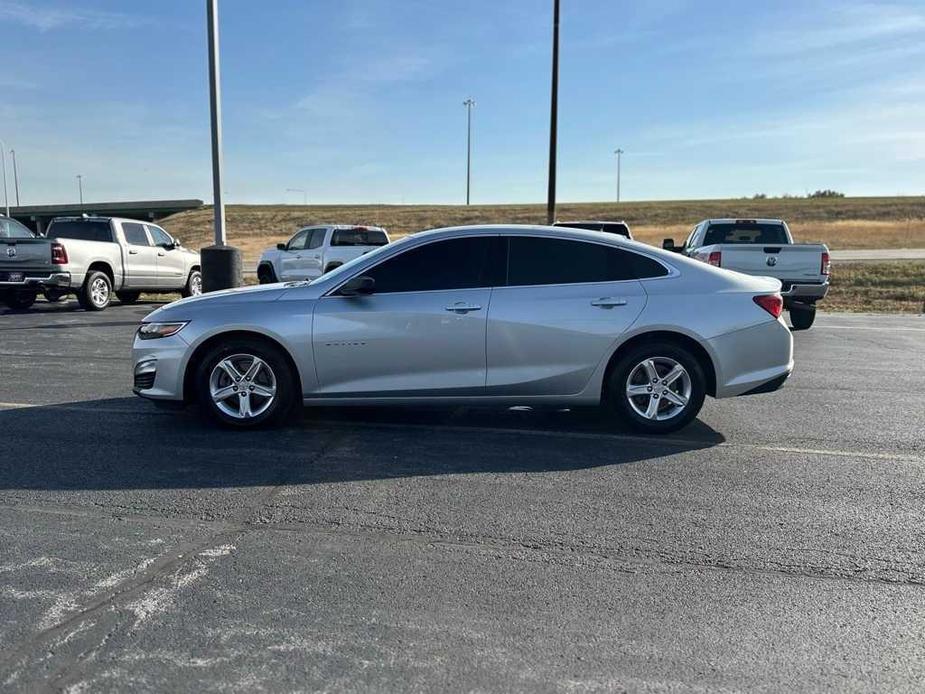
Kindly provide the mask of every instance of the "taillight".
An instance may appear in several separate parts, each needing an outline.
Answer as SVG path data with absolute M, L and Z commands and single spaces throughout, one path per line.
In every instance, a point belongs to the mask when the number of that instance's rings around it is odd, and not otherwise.
M 55 242 L 51 244 L 51 263 L 57 265 L 63 265 L 68 263 L 68 258 L 66 250 L 62 244 Z
M 753 301 L 762 308 L 772 315 L 775 319 L 780 317 L 783 307 L 783 301 L 780 294 L 771 294 L 769 295 L 761 295 L 753 297 Z
M 827 277 L 830 273 L 830 255 L 827 251 L 823 251 L 821 258 L 821 265 L 820 274 Z
M 721 265 L 722 254 L 721 251 L 710 251 L 707 262 L 711 265 L 718 267 L 722 266 Z

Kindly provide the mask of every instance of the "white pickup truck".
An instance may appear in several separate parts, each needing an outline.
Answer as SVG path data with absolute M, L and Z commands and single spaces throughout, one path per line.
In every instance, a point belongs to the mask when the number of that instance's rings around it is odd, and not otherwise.
M 49 301 L 57 301 L 72 293 L 76 295 L 81 307 L 87 310 L 103 310 L 109 305 L 113 294 L 123 303 L 135 303 L 142 292 L 180 292 L 184 297 L 201 293 L 201 267 L 198 253 L 183 248 L 178 241 L 157 225 L 130 219 L 82 216 L 56 218 L 50 224 L 45 238 L 32 235 L 27 229 L 11 226 L 5 235 L 0 228 L 0 298 L 11 308 L 28 309 L 41 291 Z
M 286 243 L 277 244 L 276 248 L 264 251 L 258 262 L 257 271 L 259 283 L 266 284 L 281 281 L 312 280 L 331 270 L 390 241 L 387 233 L 382 227 L 346 225 L 317 225 L 299 229 Z
M 792 327 L 797 330 L 808 329 L 814 323 L 816 302 L 825 297 L 829 288 L 830 259 L 828 247 L 820 244 L 795 244 L 785 221 L 773 219 L 708 219 L 697 224 L 681 247 L 675 246 L 673 239 L 664 239 L 663 247 L 716 266 L 751 275 L 768 276 L 781 281 L 784 306 L 789 310 Z

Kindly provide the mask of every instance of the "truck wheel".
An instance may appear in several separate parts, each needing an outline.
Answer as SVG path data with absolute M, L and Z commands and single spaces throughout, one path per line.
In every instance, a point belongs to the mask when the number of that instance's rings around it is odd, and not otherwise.
M 44 292 L 44 298 L 49 302 L 54 303 L 59 302 L 65 298 L 68 293 L 67 291 L 52 289 L 46 289 Z
M 344 263 L 337 262 L 329 264 L 324 270 L 324 271 L 323 275 L 341 266 Z
M 110 305 L 112 294 L 112 288 L 110 279 L 106 274 L 100 271 L 90 271 L 77 297 L 80 305 L 83 309 L 90 311 L 98 311 L 106 309 Z
M 115 293 L 117 297 L 122 304 L 132 304 L 138 301 L 141 293 L 140 291 L 119 291 Z
M 804 330 L 808 329 L 813 325 L 816 313 L 816 306 L 795 305 L 790 308 L 790 321 L 794 330 Z
M 192 270 L 189 275 L 186 285 L 181 291 L 181 295 L 184 297 L 198 296 L 202 294 L 202 278 L 200 270 Z
M 14 291 L 9 292 L 4 298 L 4 302 L 10 309 L 27 309 L 32 306 L 36 299 L 38 293 L 29 291 Z
M 259 266 L 257 272 L 259 284 L 268 284 L 278 282 L 274 269 L 269 265 L 264 264 Z

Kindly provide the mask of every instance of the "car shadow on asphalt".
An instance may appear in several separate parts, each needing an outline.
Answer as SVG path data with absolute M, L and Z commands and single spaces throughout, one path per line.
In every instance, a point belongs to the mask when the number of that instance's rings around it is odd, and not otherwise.
M 711 448 L 724 442 L 723 435 L 698 420 L 676 434 L 662 437 L 639 436 L 614 425 L 598 410 L 525 411 L 472 408 L 307 408 L 301 420 L 282 428 L 251 431 L 226 430 L 203 422 L 194 408 L 165 412 L 135 398 L 116 398 L 0 411 L 0 430 L 14 435 L 0 438 L 0 490 L 214 489 L 281 485 L 303 485 L 445 475 L 532 473 L 579 470 L 649 461 L 670 463 L 680 453 Z

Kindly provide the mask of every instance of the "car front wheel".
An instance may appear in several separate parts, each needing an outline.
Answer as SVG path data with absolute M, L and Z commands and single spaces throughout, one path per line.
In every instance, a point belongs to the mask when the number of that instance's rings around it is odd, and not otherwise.
M 697 358 L 684 347 L 668 342 L 653 342 L 635 347 L 622 357 L 611 371 L 608 392 L 609 405 L 636 431 L 649 434 L 663 434 L 675 431 L 689 424 L 700 412 L 706 393 L 706 382 L 703 370 Z
M 296 402 L 298 380 L 287 360 L 278 348 L 256 339 L 236 338 L 223 343 L 210 350 L 200 364 L 196 375 L 197 395 L 200 405 L 212 419 L 222 424 L 239 428 L 250 428 L 279 422 L 289 416 Z
M 202 294 L 202 276 L 200 270 L 194 270 L 190 272 L 186 285 L 181 291 L 181 295 L 185 298 L 187 297 L 198 296 Z

